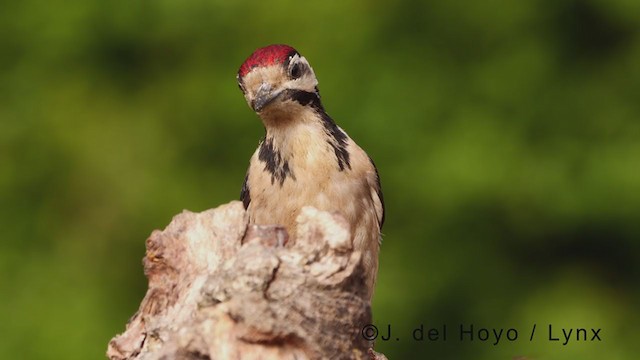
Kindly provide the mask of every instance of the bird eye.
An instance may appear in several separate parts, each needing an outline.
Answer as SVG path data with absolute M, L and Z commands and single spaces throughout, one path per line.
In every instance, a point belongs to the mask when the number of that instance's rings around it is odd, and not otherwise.
M 292 79 L 296 79 L 300 77 L 302 74 L 302 69 L 300 64 L 298 63 L 294 63 L 290 69 L 290 76 Z

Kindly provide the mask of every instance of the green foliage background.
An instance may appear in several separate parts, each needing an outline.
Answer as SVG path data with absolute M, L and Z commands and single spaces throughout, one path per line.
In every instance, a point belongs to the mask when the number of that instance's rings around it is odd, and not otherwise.
M 633 359 L 640 353 L 637 328 L 640 314 L 640 2 L 631 0 L 487 1 L 288 1 L 259 2 L 207 0 L 169 1 L 26 1 L 1 2 L 0 20 L 0 359 L 100 359 L 108 343 L 136 310 L 146 288 L 141 265 L 145 238 L 183 209 L 201 211 L 237 198 L 249 159 L 264 131 L 258 119 L 247 107 L 234 80 L 237 68 L 255 48 L 272 43 L 290 43 L 309 59 L 319 78 L 325 108 L 369 153 L 379 166 L 387 203 L 387 218 L 374 311 L 375 322 L 383 331 L 389 323 L 400 341 L 378 342 L 377 348 L 393 359 L 510 359 L 520 355 L 535 359 Z M 460 323 L 489 328 L 517 328 L 520 338 L 514 342 L 458 342 L 455 333 Z M 547 324 L 559 328 L 601 328 L 602 342 L 548 342 Z M 426 328 L 446 324 L 449 329 L 448 342 L 410 341 L 411 330 L 423 322 Z M 528 342 L 532 324 L 539 325 L 536 340 Z

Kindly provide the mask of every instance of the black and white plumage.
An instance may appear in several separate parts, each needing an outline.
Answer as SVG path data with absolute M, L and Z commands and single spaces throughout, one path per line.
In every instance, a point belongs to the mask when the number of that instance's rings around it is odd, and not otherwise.
M 314 72 L 307 60 L 291 47 L 286 45 L 271 45 L 257 50 L 243 63 L 238 73 L 238 83 L 250 107 L 258 114 L 266 129 L 265 137 L 251 158 L 249 167 L 241 193 L 241 199 L 249 214 L 250 223 L 261 224 L 280 224 L 286 227 L 290 235 L 295 238 L 296 230 L 296 217 L 303 206 L 309 205 L 325 211 L 340 213 L 349 223 L 355 249 L 362 251 L 369 298 L 372 294 L 378 269 L 378 257 L 382 226 L 384 222 L 384 205 L 378 172 L 372 160 L 329 116 L 322 106 Z

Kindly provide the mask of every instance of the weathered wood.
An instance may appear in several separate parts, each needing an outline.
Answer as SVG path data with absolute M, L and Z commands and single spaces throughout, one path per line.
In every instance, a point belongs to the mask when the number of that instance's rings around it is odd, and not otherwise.
M 360 252 L 354 251 L 346 222 L 341 217 L 308 207 L 303 209 L 298 219 L 298 233 L 295 241 L 289 241 L 285 229 L 275 226 L 247 226 L 248 220 L 242 204 L 236 201 L 201 213 L 184 212 L 176 216 L 164 231 L 154 231 L 147 241 L 147 253 L 144 261 L 145 273 L 149 280 L 149 288 L 137 312 L 128 323 L 125 332 L 110 341 L 107 354 L 111 360 L 211 359 L 381 359 L 385 357 L 370 350 L 372 344 L 361 337 L 362 326 L 371 323 L 371 310 L 366 295 Z

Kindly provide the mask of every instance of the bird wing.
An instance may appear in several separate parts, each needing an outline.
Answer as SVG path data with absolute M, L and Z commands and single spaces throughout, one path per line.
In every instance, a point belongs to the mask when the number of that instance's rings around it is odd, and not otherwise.
M 369 158 L 374 171 L 370 171 L 370 176 L 368 176 L 368 183 L 371 190 L 371 196 L 373 200 L 379 227 L 381 230 L 384 223 L 385 217 L 385 213 L 384 200 L 381 186 L 380 179 L 377 168 L 371 158 Z

